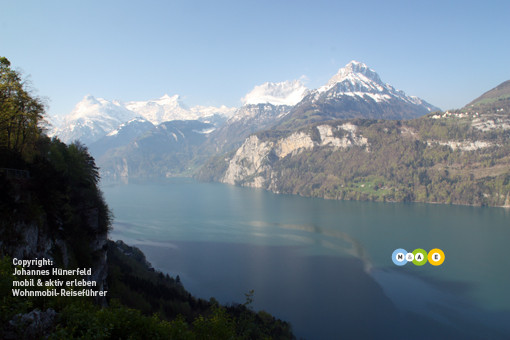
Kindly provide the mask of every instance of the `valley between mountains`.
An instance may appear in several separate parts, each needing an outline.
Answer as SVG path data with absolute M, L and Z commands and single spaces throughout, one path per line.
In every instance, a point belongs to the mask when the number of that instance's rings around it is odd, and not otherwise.
M 378 74 L 363 63 L 352 61 L 331 78 L 329 82 L 317 89 L 307 89 L 299 80 L 258 85 L 242 99 L 244 104 L 241 108 L 186 107 L 177 96 L 166 96 L 154 101 L 122 103 L 86 96 L 52 133 L 65 142 L 79 140 L 86 143 L 100 168 L 102 178 L 122 180 L 180 176 L 193 176 L 203 181 L 217 181 L 230 184 L 268 189 L 274 192 L 332 199 L 387 201 L 405 201 L 471 205 L 510 206 L 510 81 L 501 84 L 460 109 L 444 111 L 417 97 L 409 96 L 382 81 Z

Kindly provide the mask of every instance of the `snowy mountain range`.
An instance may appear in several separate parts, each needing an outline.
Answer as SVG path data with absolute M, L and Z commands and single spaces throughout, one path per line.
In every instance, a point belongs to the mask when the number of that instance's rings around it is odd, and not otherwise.
M 79 140 L 86 144 L 93 142 L 99 139 L 115 129 L 120 125 L 137 117 L 136 113 L 127 109 L 118 102 L 114 101 L 111 102 L 101 98 L 97 99 L 91 95 L 87 95 L 78 103 L 70 114 L 64 117 L 60 125 L 54 130 L 50 132 L 50 136 L 56 135 L 63 141 L 67 143 L 71 142 L 75 140 Z
M 439 109 L 416 97 L 409 96 L 388 84 L 383 83 L 376 72 L 363 63 L 351 61 L 325 84 L 317 89 L 310 90 L 299 80 L 279 82 L 268 82 L 256 86 L 240 100 L 243 104 L 241 108 L 196 106 L 189 108 L 182 101 L 179 95 L 165 95 L 155 100 L 121 102 L 108 100 L 87 95 L 52 133 L 65 142 L 80 140 L 90 147 L 90 151 L 104 171 L 114 177 L 122 176 L 119 171 L 124 174 L 141 174 L 145 166 L 156 169 L 154 173 L 172 175 L 173 168 L 161 162 L 172 158 L 178 169 L 187 169 L 187 162 L 194 161 L 194 166 L 212 156 L 235 150 L 252 134 L 264 130 L 294 130 L 311 123 L 336 119 L 361 118 L 384 119 L 408 119 L 417 117 Z M 157 140 L 166 143 L 168 147 L 158 148 L 158 155 L 154 154 Z M 129 164 L 136 165 L 137 171 L 129 171 Z M 138 156 L 136 162 L 132 159 L 135 152 Z M 144 169 L 144 176 L 151 175 Z M 196 126 L 205 127 L 199 131 Z M 174 155 L 164 155 L 165 151 Z
M 85 96 L 75 107 L 49 135 L 58 136 L 62 141 L 69 143 L 75 140 L 79 140 L 86 144 L 90 144 L 113 132 L 117 129 L 136 118 L 145 120 L 155 125 L 168 121 L 181 120 L 200 120 L 204 121 L 208 119 L 215 121 L 215 116 L 224 117 L 223 121 L 229 118 L 234 114 L 236 109 L 224 106 L 216 107 L 197 106 L 190 108 L 184 105 L 178 95 L 170 96 L 166 94 L 159 99 L 144 101 L 132 101 L 124 103 L 117 101 L 110 101 L 90 95 Z
M 242 130 L 252 132 L 257 129 L 266 128 L 274 121 L 280 120 L 289 113 L 292 113 L 282 121 L 299 118 L 312 112 L 318 112 L 322 120 L 337 118 L 351 118 L 355 117 L 397 119 L 413 118 L 439 109 L 416 97 L 408 96 L 402 91 L 382 82 L 378 74 L 361 62 L 351 61 L 330 79 L 328 83 L 311 91 L 299 80 L 279 82 L 268 82 L 256 86 L 241 99 L 244 106 L 238 109 L 224 106 L 218 107 L 196 106 L 189 108 L 182 101 L 179 95 L 165 95 L 155 100 L 122 102 L 108 100 L 87 95 L 75 107 L 49 135 L 58 135 L 61 140 L 68 143 L 79 139 L 87 145 L 97 141 L 133 119 L 142 118 L 156 126 L 162 122 L 178 120 L 198 120 L 212 123 L 218 126 L 228 119 L 227 125 L 239 125 L 240 120 L 252 126 Z
M 146 101 L 132 101 L 124 104 L 125 107 L 143 117 L 155 125 L 157 125 L 163 122 L 178 120 L 199 120 L 199 119 L 212 116 L 216 114 L 224 116 L 228 118 L 234 114 L 236 108 L 230 108 L 225 106 L 217 107 L 196 106 L 189 109 L 181 100 L 179 95 L 170 96 L 166 94 L 159 99 Z

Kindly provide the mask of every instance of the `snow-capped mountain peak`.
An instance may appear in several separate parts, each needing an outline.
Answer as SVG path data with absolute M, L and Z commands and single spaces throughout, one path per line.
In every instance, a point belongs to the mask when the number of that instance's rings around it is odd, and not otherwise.
M 344 67 L 340 69 L 337 75 L 338 76 L 346 78 L 351 74 L 361 74 L 370 79 L 378 83 L 382 83 L 378 74 L 374 70 L 369 68 L 366 64 L 353 60 Z
M 96 98 L 88 93 L 81 101 L 77 103 L 75 107 L 71 112 L 65 119 L 68 120 L 85 119 L 89 118 L 93 116 L 102 116 L 106 114 L 113 116 L 116 118 L 123 119 L 132 115 L 118 102 L 111 102 L 106 100 L 102 98 Z
M 186 119 L 190 119 L 188 109 L 182 102 L 179 95 L 170 96 L 166 94 L 158 99 L 145 101 L 133 101 L 125 103 L 124 106 L 128 109 L 142 116 L 151 122 L 156 125 L 166 121 L 169 121 L 179 119 L 185 120 Z
M 186 108 L 186 106 L 182 101 L 182 100 L 181 96 L 177 94 L 172 96 L 168 95 L 169 94 L 165 94 L 157 100 L 153 100 L 151 101 L 161 105 L 174 105 Z
M 381 80 L 378 74 L 373 70 L 369 68 L 366 64 L 353 60 L 344 67 L 339 70 L 328 82 L 328 83 L 317 90 L 321 93 L 328 91 L 339 84 L 342 84 L 343 92 L 384 92 L 386 85 Z
M 92 142 L 114 129 L 124 122 L 128 121 L 136 117 L 136 113 L 127 109 L 118 102 L 111 102 L 101 98 L 96 98 L 91 95 L 86 95 L 81 101 L 77 103 L 71 113 L 64 117 L 61 125 L 50 135 L 57 135 L 63 142 L 71 142 L 78 139 L 87 144 Z
M 267 82 L 261 85 L 255 86 L 246 96 L 241 99 L 244 105 L 259 104 L 288 105 L 293 106 L 302 100 L 308 91 L 305 85 L 299 80 L 294 80 L 292 81 L 287 81 L 275 83 L 273 82 Z
M 396 99 L 407 103 L 424 107 L 428 112 L 439 109 L 414 96 L 408 96 L 402 91 L 396 89 L 392 86 L 382 81 L 379 76 L 374 70 L 369 68 L 366 64 L 353 60 L 340 70 L 329 80 L 327 84 L 314 91 L 313 102 L 325 97 L 332 98 L 339 98 L 343 96 L 348 96 L 362 98 L 370 98 L 378 103 L 383 102 L 388 102 Z

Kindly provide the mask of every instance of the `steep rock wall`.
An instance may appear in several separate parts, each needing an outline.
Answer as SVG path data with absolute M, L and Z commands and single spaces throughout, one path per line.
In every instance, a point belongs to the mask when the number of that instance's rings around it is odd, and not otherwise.
M 325 124 L 314 127 L 310 130 L 299 131 L 275 140 L 262 140 L 256 135 L 249 136 L 228 162 L 228 167 L 221 179 L 222 183 L 275 190 L 279 175 L 273 172 L 272 164 L 276 161 L 295 156 L 305 151 L 313 150 L 315 148 L 330 148 L 334 150 L 356 146 L 362 147 L 365 151 L 369 153 L 369 146 L 367 138 L 357 132 L 357 126 L 351 123 L 347 123 L 340 125 L 332 125 Z

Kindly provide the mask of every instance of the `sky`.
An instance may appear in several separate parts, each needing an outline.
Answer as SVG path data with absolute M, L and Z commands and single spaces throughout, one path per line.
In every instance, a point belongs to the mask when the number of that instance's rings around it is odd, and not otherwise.
M 0 0 L 0 56 L 4 56 L 29 80 L 36 95 L 47 98 L 49 115 L 66 115 L 87 94 L 111 100 L 129 101 L 154 99 L 166 94 L 179 94 L 186 105 L 240 106 L 242 98 L 255 86 L 268 81 L 278 82 L 303 78 L 308 88 L 318 88 L 351 60 L 362 61 L 377 72 L 383 81 L 411 95 L 415 95 L 444 110 L 461 107 L 485 92 L 510 78 L 510 1 L 434 1 L 389 0 L 351 1 L 248 0 L 226 1 L 107 1 L 51 1 Z

